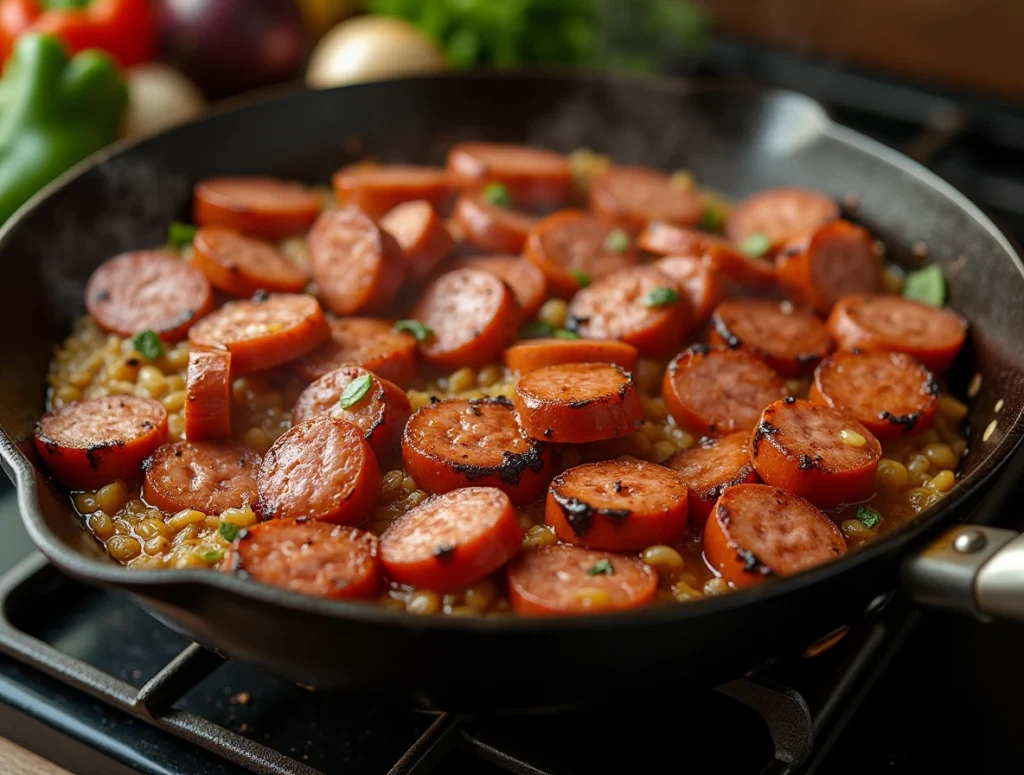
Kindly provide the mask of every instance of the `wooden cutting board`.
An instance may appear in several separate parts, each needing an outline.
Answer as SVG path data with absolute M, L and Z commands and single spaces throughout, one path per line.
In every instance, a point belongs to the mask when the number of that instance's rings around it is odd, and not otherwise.
M 68 771 L 53 764 L 33 753 L 3 738 L 0 738 L 0 773 L 7 775 L 72 775 Z

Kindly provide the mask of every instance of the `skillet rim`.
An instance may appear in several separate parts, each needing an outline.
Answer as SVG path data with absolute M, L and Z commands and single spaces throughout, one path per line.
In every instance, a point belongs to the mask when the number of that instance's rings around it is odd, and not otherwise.
M 21 520 L 36 547 L 60 569 L 87 582 L 120 588 L 140 597 L 160 598 L 148 590 L 163 588 L 213 588 L 260 603 L 307 614 L 417 631 L 443 630 L 490 634 L 511 631 L 555 633 L 566 630 L 602 630 L 610 626 L 650 626 L 729 611 L 788 594 L 857 568 L 903 546 L 943 522 L 955 519 L 951 515 L 990 481 L 1005 466 L 1024 442 L 1024 407 L 976 470 L 958 484 L 964 487 L 883 537 L 828 563 L 784 579 L 687 604 L 652 606 L 635 610 L 560 617 L 511 615 L 480 617 L 412 616 L 370 603 L 331 600 L 307 596 L 207 569 L 165 570 L 133 570 L 115 563 L 89 558 L 58 541 L 41 515 L 36 492 L 45 483 L 38 479 L 38 471 L 7 435 L 0 431 L 0 460 L 15 484 Z M 833 120 L 825 106 L 806 94 L 743 80 L 711 78 L 682 78 L 662 74 L 638 75 L 580 71 L 515 72 L 480 70 L 469 72 L 432 73 L 315 90 L 289 84 L 221 100 L 196 119 L 160 131 L 115 141 L 66 171 L 23 204 L 0 229 L 0 255 L 21 223 L 55 193 L 99 164 L 152 139 L 214 119 L 232 111 L 308 96 L 315 91 L 338 95 L 346 90 L 371 89 L 384 83 L 413 85 L 422 81 L 505 80 L 562 80 L 593 85 L 636 84 L 678 96 L 706 92 L 747 92 L 801 102 L 820 115 L 822 135 L 887 164 L 946 197 L 1001 245 L 1023 278 L 1024 261 L 1016 241 L 1000 229 L 984 210 L 951 184 L 909 157 Z

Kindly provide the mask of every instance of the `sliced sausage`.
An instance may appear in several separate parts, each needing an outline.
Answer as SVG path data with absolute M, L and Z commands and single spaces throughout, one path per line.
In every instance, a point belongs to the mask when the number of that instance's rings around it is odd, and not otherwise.
M 432 493 L 443 493 L 469 486 L 493 487 L 505 492 L 516 505 L 525 505 L 542 497 L 553 474 L 552 453 L 547 444 L 528 438 L 518 426 L 511 402 L 499 398 L 465 400 L 454 399 L 434 403 L 417 411 L 407 423 L 402 440 L 402 456 L 405 469 L 422 489 Z
M 331 417 L 320 416 L 294 426 L 277 439 L 265 455 L 257 476 L 258 510 L 264 519 L 305 517 L 339 524 L 358 524 L 371 516 L 382 486 L 381 470 L 361 430 L 351 423 Z
M 652 266 L 673 280 L 689 302 L 694 325 L 702 323 L 711 315 L 714 308 L 725 295 L 725 287 L 720 274 L 712 269 L 708 259 L 689 256 L 669 256 L 658 261 Z
M 881 290 L 882 269 L 880 260 L 874 251 L 872 237 L 866 230 L 847 221 L 839 220 L 831 222 L 809 234 L 786 243 L 777 256 L 777 278 L 787 296 L 797 303 L 809 306 L 821 314 L 827 315 L 838 300 L 845 296 L 858 293 L 874 293 Z
M 850 350 L 903 352 L 916 359 L 935 372 L 942 373 L 949 368 L 964 344 L 967 324 L 961 317 L 951 310 L 933 307 L 888 294 L 846 296 L 837 303 L 827 321 L 829 329 L 839 348 Z
M 589 193 L 589 208 L 603 219 L 616 224 L 634 234 L 640 231 L 651 221 L 655 221 L 692 227 L 700 221 L 704 209 L 697 191 L 684 190 L 673 184 L 667 174 L 656 170 L 640 167 L 618 166 L 612 168 L 592 181 Z
M 754 235 L 763 235 L 768 244 L 768 253 L 773 254 L 788 241 L 839 217 L 840 213 L 838 205 L 832 198 L 818 192 L 796 188 L 773 188 L 754 194 L 732 208 L 725 224 L 725 232 L 728 238 L 739 245 Z
M 519 145 L 498 143 L 467 142 L 453 145 L 448 152 L 447 169 L 459 187 L 470 192 L 481 191 L 488 183 L 499 183 L 507 188 L 516 206 L 536 207 L 557 206 L 567 200 L 572 192 L 572 176 L 569 162 L 565 156 L 543 149 Z
M 198 230 L 193 241 L 194 251 L 193 264 L 203 272 L 214 287 L 233 296 L 248 297 L 259 291 L 286 293 L 299 293 L 305 288 L 307 280 L 305 273 L 274 246 L 260 239 L 247 236 L 233 230 L 220 227 L 205 227 Z
M 68 404 L 43 416 L 35 426 L 34 442 L 40 457 L 59 482 L 72 489 L 97 489 L 118 479 L 130 480 L 138 477 L 142 463 L 167 438 L 167 412 L 159 402 L 129 395 L 109 395 Z
M 692 447 L 676 452 L 664 462 L 665 466 L 679 473 L 687 485 L 689 496 L 689 521 L 696 525 L 702 525 L 707 519 L 720 495 L 729 487 L 740 484 L 757 482 L 758 478 L 751 461 L 749 447 L 750 434 L 744 430 L 718 438 L 705 437 Z
M 672 544 L 681 538 L 687 527 L 688 507 L 687 485 L 678 473 L 660 465 L 640 460 L 615 459 L 579 465 L 556 476 L 551 484 L 546 501 L 545 521 L 562 541 L 584 545 L 590 548 L 620 551 L 639 550 L 651 545 Z
M 324 212 L 308 235 L 308 252 L 310 271 L 320 290 L 320 296 L 327 308 L 336 315 L 344 316 L 387 307 L 394 299 L 402 283 L 405 268 L 403 252 L 395 238 L 362 212 L 350 207 Z
M 282 519 L 265 522 L 246 529 L 235 543 L 225 568 L 228 572 L 243 573 L 252 580 L 302 594 L 342 600 L 369 599 L 376 595 L 380 579 L 377 538 L 369 533 L 349 526 L 333 525 L 302 517 L 295 519 Z
M 194 190 L 194 220 L 200 226 L 220 226 L 265 239 L 276 240 L 303 233 L 309 228 L 319 215 L 323 204 L 321 196 L 316 192 L 297 183 L 263 177 L 224 177 L 204 180 L 197 184 Z
M 433 167 L 404 165 L 375 165 L 359 164 L 344 168 L 335 173 L 332 182 L 335 196 L 338 204 L 354 206 L 372 218 L 379 218 L 402 203 L 415 200 L 425 200 L 437 211 L 442 212 L 448 210 L 454 191 L 449 177 L 445 170 Z
M 189 354 L 186 400 L 184 409 L 185 437 L 190 440 L 230 439 L 231 433 L 231 354 L 226 350 L 215 350 L 193 349 Z
M 145 474 L 143 496 L 149 504 L 171 514 L 186 509 L 194 509 L 209 515 L 218 515 L 230 508 L 242 508 L 256 503 L 256 476 L 261 460 L 259 453 L 243 445 L 225 441 L 185 441 L 161 446 L 144 464 Z
M 713 314 L 710 342 L 740 349 L 762 360 L 778 373 L 787 377 L 795 377 L 808 372 L 832 350 L 832 339 L 824 322 L 810 311 L 794 307 L 791 303 L 757 299 L 731 299 L 718 304 Z
M 638 355 L 636 348 L 627 343 L 611 340 L 572 340 L 549 338 L 520 342 L 506 349 L 504 355 L 505 364 L 511 371 L 525 375 L 544 367 L 576 363 L 602 363 L 613 364 L 628 372 L 634 371 L 637 365 Z
M 314 297 L 303 294 L 286 295 L 281 294 L 230 302 L 208 316 L 189 331 L 189 340 L 193 346 L 215 349 L 226 349 L 231 353 L 233 371 L 237 374 L 268 369 L 295 359 L 311 351 L 330 336 L 330 330 L 320 305 Z
M 841 504 L 863 501 L 873 494 L 877 464 L 881 456 L 881 447 L 877 439 L 863 424 L 844 412 L 808 401 L 789 398 L 774 403 L 765 409 L 751 439 L 750 447 L 752 462 L 760 478 L 767 484 L 793 492 L 821 508 L 833 508 Z
M 543 367 L 521 377 L 516 386 L 514 402 L 523 431 L 532 438 L 562 443 L 582 443 L 607 439 L 633 432 L 643 419 L 637 386 L 632 374 L 613 364 L 599 363 L 571 363 Z
M 688 300 L 673 279 L 652 266 L 639 266 L 618 271 L 577 292 L 569 306 L 569 321 L 566 326 L 584 338 L 603 339 L 619 339 L 636 347 L 640 354 L 647 356 L 660 356 L 677 352 L 691 325 L 691 313 Z
M 828 562 L 846 553 L 846 545 L 842 533 L 830 519 L 809 502 L 790 492 L 763 484 L 742 484 L 728 489 L 719 499 L 704 529 L 703 540 L 704 553 L 710 565 L 735 587 L 742 588 L 754 586 L 773 576 L 790 576 Z
M 680 427 L 699 435 L 721 435 L 754 428 L 764 408 L 771 403 L 789 394 L 783 378 L 761 361 L 744 352 L 723 347 L 709 347 L 705 345 L 694 345 L 675 358 L 665 372 L 662 394 L 669 411 Z
M 574 615 L 626 610 L 642 607 L 654 602 L 658 580 L 655 570 L 637 558 L 561 544 L 541 547 L 522 552 L 510 565 L 507 572 L 510 605 L 515 613 L 523 615 Z
M 475 486 L 452 491 L 429 499 L 392 522 L 380 537 L 380 554 L 383 567 L 388 576 L 399 583 L 416 588 L 444 592 L 469 586 L 497 570 L 517 553 L 522 542 L 523 534 L 512 503 L 504 492 L 491 487 Z
M 405 392 L 395 384 L 361 367 L 347 366 L 328 373 L 311 384 L 299 395 L 292 412 L 292 424 L 297 425 L 318 416 L 334 417 L 349 422 L 361 430 L 379 462 L 391 461 L 396 458 L 402 433 L 411 413 L 410 403 Z
M 544 274 L 535 266 L 519 256 L 478 256 L 464 259 L 457 264 L 457 268 L 474 268 L 489 271 L 508 285 L 521 309 L 522 319 L 530 319 L 535 316 L 546 299 L 547 284 Z
M 774 285 L 776 279 L 774 263 L 759 256 L 747 255 L 731 242 L 720 237 L 709 233 L 658 222 L 651 222 L 638 237 L 637 244 L 643 249 L 660 255 L 671 256 L 705 257 L 712 271 L 742 286 L 763 287 Z
M 523 249 L 528 233 L 535 226 L 539 219 L 530 215 L 493 204 L 479 195 L 463 194 L 456 201 L 452 216 L 462 231 L 466 240 L 481 250 L 492 253 L 520 253 Z
M 579 289 L 624 268 L 635 266 L 638 260 L 634 250 L 628 244 L 624 250 L 620 250 L 616 240 L 608 238 L 615 229 L 589 214 L 578 210 L 563 210 L 546 217 L 529 233 L 523 255 L 545 274 L 550 292 L 557 297 L 568 299 Z
M 478 367 L 497 361 L 505 345 L 514 338 L 520 318 L 520 309 L 510 288 L 491 272 L 467 268 L 454 270 L 443 275 L 428 286 L 413 312 L 413 317 L 428 328 L 431 334 L 419 344 L 419 353 L 437 367 L 452 370 L 463 367 Z
M 833 354 L 816 368 L 810 391 L 810 400 L 850 413 L 882 441 L 924 431 L 930 426 L 935 412 L 940 390 L 934 376 L 924 365 L 904 353 L 845 351 Z
M 193 324 L 214 308 L 213 291 L 206 277 L 190 263 L 169 254 L 156 251 L 137 251 L 120 255 L 105 262 L 92 273 L 85 290 L 85 301 L 88 312 L 101 328 L 126 337 L 150 329 L 166 341 L 177 341 L 184 338 Z
M 301 378 L 312 381 L 343 366 L 350 365 L 360 366 L 404 388 L 411 382 L 416 372 L 416 341 L 411 334 L 394 330 L 392 321 L 373 318 L 352 317 L 332 320 L 329 324 L 330 338 L 307 355 L 295 361 L 292 366 Z
M 379 225 L 395 238 L 402 251 L 406 275 L 413 281 L 420 281 L 429 275 L 453 249 L 455 243 L 444 222 L 430 203 L 424 200 L 414 200 L 397 206 L 380 219 Z

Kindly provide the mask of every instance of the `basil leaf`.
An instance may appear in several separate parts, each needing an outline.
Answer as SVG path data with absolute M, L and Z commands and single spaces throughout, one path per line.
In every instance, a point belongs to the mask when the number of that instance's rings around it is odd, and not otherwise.
M 767 235 L 760 233 L 754 233 L 745 238 L 739 245 L 740 250 L 745 254 L 754 258 L 759 258 L 765 256 L 771 248 L 771 242 Z
M 591 284 L 591 280 L 587 274 L 578 269 L 571 269 L 569 272 L 581 289 L 582 288 L 586 288 Z
M 164 354 L 165 350 L 164 346 L 156 333 L 151 330 L 145 330 L 136 334 L 132 339 L 132 347 L 148 360 L 154 360 L 160 357 Z
M 430 327 L 416 320 L 408 319 L 410 320 L 399 320 L 393 325 L 393 330 L 397 332 L 406 332 L 412 334 L 418 342 L 422 342 L 432 336 L 434 332 Z
M 940 267 L 933 264 L 916 271 L 908 273 L 904 281 L 902 293 L 904 298 L 933 306 L 940 307 L 944 305 L 946 298 L 946 283 Z
M 573 331 L 562 329 L 558 329 L 553 332 L 554 338 L 568 340 L 573 340 L 580 339 L 579 334 Z
M 236 524 L 228 522 L 221 522 L 218 528 L 219 535 L 229 542 L 234 542 L 239 536 L 241 532 L 241 528 Z
M 877 510 L 867 506 L 858 506 L 856 510 L 856 517 L 866 528 L 875 528 L 880 524 L 881 516 Z
M 615 572 L 611 562 L 606 557 L 597 562 L 594 566 L 587 570 L 587 576 L 605 575 L 612 576 Z
M 192 243 L 199 228 L 192 225 L 179 222 L 172 222 L 169 227 L 167 241 L 172 248 L 179 251 Z
M 494 206 L 505 208 L 509 208 L 513 205 L 510 193 L 504 185 L 496 182 L 493 182 L 486 185 L 481 194 L 483 199 Z
M 621 253 L 626 251 L 629 246 L 629 238 L 625 231 L 621 229 L 613 229 L 608 233 L 604 242 L 604 249 L 609 252 Z
M 547 322 L 539 320 L 535 320 L 521 326 L 518 334 L 520 339 L 546 338 L 551 337 L 553 333 L 553 327 Z
M 653 288 L 642 298 L 641 302 L 645 307 L 652 308 L 670 305 L 680 301 L 680 294 L 672 288 L 662 286 Z
M 373 382 L 373 376 L 369 372 L 351 381 L 345 388 L 340 397 L 340 405 L 342 409 L 347 409 L 358 403 L 368 392 Z

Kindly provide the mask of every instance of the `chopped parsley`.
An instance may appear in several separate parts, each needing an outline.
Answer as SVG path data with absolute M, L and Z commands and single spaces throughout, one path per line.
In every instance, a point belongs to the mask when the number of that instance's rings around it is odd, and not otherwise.
M 870 507 L 861 505 L 856 508 L 856 518 L 866 527 L 871 529 L 875 528 L 880 524 L 881 516 L 878 511 Z
M 553 333 L 554 338 L 568 340 L 580 339 L 580 336 L 576 332 L 565 329 L 556 329 Z
M 397 332 L 406 332 L 412 334 L 418 342 L 422 342 L 431 337 L 434 333 L 430 327 L 417 320 L 409 319 L 407 320 L 399 320 L 393 325 L 393 330 Z
M 229 542 L 234 542 L 239 536 L 241 532 L 241 528 L 236 524 L 228 522 L 221 522 L 218 529 L 220 536 Z
M 135 350 L 148 360 L 154 360 L 162 356 L 165 352 L 165 348 L 158 335 L 153 330 L 145 330 L 136 334 L 132 339 L 132 345 Z
M 606 575 L 610 576 L 615 574 L 615 572 L 610 560 L 605 557 L 597 562 L 594 566 L 587 570 L 587 576 Z
M 210 563 L 217 562 L 222 559 L 223 553 L 218 550 L 208 550 L 200 554 L 200 558 L 205 561 Z
M 519 328 L 518 336 L 522 339 L 547 338 L 553 336 L 553 327 L 547 322 L 540 320 L 535 320 L 525 324 Z
M 750 235 L 743 240 L 739 246 L 741 251 L 748 256 L 755 258 L 760 258 L 765 256 L 771 248 L 771 242 L 767 235 L 758 232 Z
M 578 269 L 571 269 L 570 273 L 580 288 L 587 288 L 591 283 L 591 278 L 585 273 Z
M 724 226 L 725 214 L 721 208 L 711 205 L 706 205 L 703 210 L 699 226 L 702 230 L 715 233 L 721 232 Z
M 485 186 L 481 194 L 483 199 L 489 203 L 497 207 L 508 208 L 512 206 L 512 201 L 510 193 L 504 185 L 496 182 L 492 182 Z
M 340 405 L 342 409 L 348 409 L 360 401 L 368 393 L 373 381 L 373 374 L 367 373 L 351 381 L 345 388 L 340 397 Z
M 622 253 L 628 249 L 629 245 L 629 237 L 625 231 L 617 228 L 612 230 L 608 233 L 604 242 L 604 249 L 609 252 Z
M 641 300 L 642 305 L 649 308 L 665 306 L 673 304 L 680 300 L 680 296 L 677 291 L 669 287 L 661 286 L 651 289 Z
M 169 245 L 174 249 L 179 251 L 192 243 L 199 228 L 192 225 L 179 222 L 172 222 L 169 227 L 167 240 Z
M 915 301 L 933 306 L 940 307 L 945 303 L 946 295 L 946 283 L 940 267 L 933 264 L 907 274 L 904 281 L 902 293 L 903 297 Z

